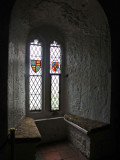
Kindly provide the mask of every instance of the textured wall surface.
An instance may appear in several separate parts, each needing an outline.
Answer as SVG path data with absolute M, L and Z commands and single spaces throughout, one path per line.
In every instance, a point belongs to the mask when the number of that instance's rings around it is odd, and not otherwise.
M 24 116 L 25 114 L 25 98 L 24 79 L 23 62 L 21 48 L 20 48 L 19 52 L 18 50 L 16 42 L 10 42 L 9 51 L 9 71 L 8 88 L 8 106 L 9 117 L 8 115 L 9 128 L 12 127 L 16 127 L 21 120 Z
M 110 138 L 110 128 L 108 127 L 102 128 L 101 130 L 94 132 L 94 131 L 88 134 L 88 135 L 84 133 L 80 130 L 70 124 L 66 124 L 67 126 L 67 133 L 69 141 L 82 153 L 85 157 L 91 160 L 102 159 L 102 158 L 108 156 L 106 155 L 111 155 L 113 149 Z
M 15 10 L 13 8 L 13 12 L 11 16 L 10 30 L 9 41 L 9 55 L 8 74 L 8 128 L 12 127 L 16 127 L 25 116 L 25 62 L 26 44 L 26 37 L 27 33 L 26 28 L 27 26 L 23 23 L 22 19 L 18 18 L 20 16 L 19 13 L 19 6 L 17 6 Z
M 67 128 L 67 132 L 69 141 L 82 153 L 85 157 L 89 158 L 90 156 L 90 138 L 86 135 L 74 127 L 70 125 L 68 125 Z
M 86 7 L 85 6 L 83 12 L 87 17 L 81 17 L 84 15 L 80 15 L 79 27 L 76 26 L 76 29 L 72 31 L 68 38 L 66 45 L 66 60 L 65 58 L 66 73 L 68 76 L 65 82 L 66 92 L 65 97 L 66 101 L 66 105 L 65 111 L 73 114 L 92 119 L 105 122 L 109 122 L 110 120 L 110 71 L 109 73 L 110 67 L 110 41 L 109 30 L 106 18 L 100 7 L 97 2 L 93 1 L 89 1 Z
M 64 108 L 64 112 L 70 113 L 88 118 L 105 122 L 110 122 L 110 88 L 111 84 L 110 79 L 111 77 L 110 72 L 111 68 L 110 55 L 110 41 L 109 28 L 107 20 L 105 15 L 102 9 L 97 0 L 56 0 L 17 0 L 16 4 L 15 4 L 11 18 L 10 32 L 9 55 L 9 82 L 8 86 L 9 94 L 9 119 L 10 125 L 16 123 L 16 118 L 18 122 L 20 118 L 25 115 L 25 76 L 24 78 L 25 70 L 26 40 L 31 30 L 38 30 L 42 26 L 54 26 L 58 28 L 63 34 L 65 38 L 65 54 L 64 52 L 65 61 L 64 72 L 65 70 L 64 83 L 64 89 L 65 95 L 63 95 L 64 99 L 62 102 L 62 108 Z

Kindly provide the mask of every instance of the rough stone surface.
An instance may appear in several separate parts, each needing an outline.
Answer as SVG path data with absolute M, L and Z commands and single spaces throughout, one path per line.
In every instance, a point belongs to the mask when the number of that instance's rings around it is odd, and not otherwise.
M 36 31 L 42 26 L 55 26 L 63 33 L 64 37 L 65 46 L 64 59 L 65 64 L 64 67 L 64 99 L 61 104 L 63 109 L 65 113 L 72 113 L 83 117 L 108 123 L 110 120 L 110 92 L 111 80 L 110 82 L 111 75 L 110 71 L 111 67 L 110 57 L 111 53 L 110 48 L 110 41 L 109 28 L 108 24 L 107 19 L 102 9 L 97 0 L 65 0 L 33 0 L 17 0 L 13 8 L 11 19 L 10 29 L 9 50 L 9 78 L 8 83 L 9 99 L 8 103 L 9 109 L 9 126 L 15 126 L 25 114 L 25 65 L 26 47 L 28 35 L 32 30 Z
M 100 122 L 93 120 L 92 120 L 85 118 L 73 115 L 69 114 L 65 114 L 64 117 L 64 118 L 70 122 L 72 122 L 72 123 L 77 125 L 86 130 L 89 132 L 90 132 L 95 129 L 105 128 L 103 127 L 108 126 L 106 123 Z
M 24 141 L 25 142 L 29 141 L 31 142 L 37 139 L 39 141 L 41 140 L 41 136 L 35 123 L 33 119 L 28 117 L 27 116 L 17 128 L 16 127 L 15 134 L 15 140 L 20 142 Z
M 22 23 L 22 18 L 20 22 L 20 19 L 16 20 L 17 15 L 16 15 L 13 10 L 13 14 L 11 17 L 10 31 L 9 44 L 9 56 L 8 75 L 8 128 L 12 127 L 16 127 L 21 121 L 25 116 L 25 58 L 26 46 L 25 47 L 26 40 L 25 42 L 26 36 L 25 37 L 26 33 L 25 27 Z M 19 28 L 18 26 L 19 24 Z M 12 18 L 13 17 L 15 18 Z
M 69 125 L 67 128 L 68 128 L 68 138 L 71 143 L 72 141 L 72 143 L 85 157 L 89 158 L 90 156 L 90 138 L 86 135 L 78 130 L 72 126 Z
M 108 127 L 93 133 L 94 134 L 89 135 L 85 134 L 81 131 L 69 124 L 68 123 L 67 129 L 67 133 L 69 141 L 73 143 L 73 144 L 84 156 L 90 160 L 102 159 L 102 157 L 106 157 L 106 155 L 110 154 L 112 151 L 112 147 L 110 139 L 110 130 L 109 130 L 110 128 Z

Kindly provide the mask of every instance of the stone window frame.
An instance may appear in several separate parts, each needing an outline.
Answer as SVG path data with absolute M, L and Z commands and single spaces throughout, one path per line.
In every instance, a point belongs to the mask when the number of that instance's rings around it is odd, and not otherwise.
M 26 45 L 26 63 L 25 61 L 26 67 L 25 85 L 26 91 L 26 115 L 35 119 L 39 118 L 54 117 L 63 115 L 63 95 L 62 97 L 64 90 L 63 91 L 64 85 L 64 69 L 63 71 L 64 65 L 64 56 L 65 50 L 64 39 L 61 33 L 59 33 L 59 31 L 55 29 L 50 29 L 43 27 L 43 28 L 36 31 L 31 32 L 28 37 L 28 39 Z M 45 67 L 43 69 L 43 85 L 42 83 L 43 91 L 43 95 L 42 100 L 43 98 L 43 103 L 42 110 L 40 111 L 33 111 L 33 112 L 29 110 L 29 85 L 28 81 L 29 69 L 29 49 L 30 43 L 34 41 L 34 39 L 38 39 L 41 44 L 42 44 L 43 48 L 43 62 Z M 62 66 L 61 71 L 62 69 L 62 72 L 60 76 L 60 97 L 59 99 L 60 103 L 59 110 L 56 111 L 52 111 L 51 108 L 51 94 L 50 87 L 51 89 L 50 82 L 50 75 L 49 68 L 50 44 L 54 42 L 52 41 L 56 41 L 59 45 L 60 43 L 61 48 Z M 49 98 L 46 100 L 45 96 Z M 44 69 L 47 68 L 46 70 Z M 44 54 L 45 52 L 45 56 Z M 47 58 L 46 56 L 47 54 Z M 49 60 L 46 60 L 47 59 Z

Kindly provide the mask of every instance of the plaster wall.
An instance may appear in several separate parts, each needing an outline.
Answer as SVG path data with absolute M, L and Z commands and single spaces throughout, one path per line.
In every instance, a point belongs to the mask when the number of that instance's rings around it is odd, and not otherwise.
M 8 78 L 8 129 L 12 127 L 12 128 L 17 126 L 25 116 L 26 112 L 25 114 L 25 61 L 26 45 L 27 27 L 23 21 L 22 18 L 20 20 L 20 6 L 15 5 L 12 12 L 9 31 L 9 51 Z
M 97 0 L 64 0 L 21 0 L 17 0 L 13 8 L 13 11 L 11 17 L 10 31 L 9 46 L 9 76 L 8 85 L 9 97 L 8 105 L 9 111 L 9 126 L 15 126 L 25 115 L 25 66 L 26 46 L 27 40 L 29 33 L 33 30 L 38 30 L 42 26 L 53 26 L 59 29 L 64 36 L 65 46 L 64 58 L 65 63 L 64 68 L 65 73 L 63 81 L 64 81 L 64 93 L 62 103 L 62 108 L 65 113 L 70 113 L 81 116 L 105 122 L 110 122 L 110 97 L 111 75 L 110 71 L 111 65 L 110 54 L 111 56 L 110 47 L 110 38 L 108 22 L 103 10 L 102 9 Z
M 110 123 L 110 109 L 111 79 L 111 75 L 110 71 L 111 67 L 110 56 L 111 53 L 110 48 L 110 39 L 109 28 L 106 17 L 103 11 L 97 1 L 89 1 L 84 8 L 79 10 L 84 14 L 79 14 L 79 18 L 78 25 L 71 24 L 73 30 L 70 32 L 66 42 L 66 47 L 65 70 L 66 75 L 65 86 L 65 112 L 84 117 L 100 121 Z M 73 17 L 75 16 L 73 13 Z

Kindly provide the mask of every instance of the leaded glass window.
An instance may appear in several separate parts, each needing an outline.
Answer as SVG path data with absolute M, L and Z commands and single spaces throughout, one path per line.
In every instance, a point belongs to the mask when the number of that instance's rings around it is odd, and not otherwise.
M 29 107 L 30 111 L 39 110 L 43 109 L 42 108 L 42 47 L 41 43 L 38 42 L 38 40 L 34 40 L 34 42 L 31 42 L 30 45 L 30 53 L 29 70 Z
M 38 39 L 34 39 L 34 41 L 30 42 L 29 45 L 29 70 L 27 79 L 27 83 L 26 85 L 29 90 L 29 92 L 27 95 L 27 99 L 28 99 L 27 103 L 29 104 L 29 109 L 27 109 L 28 113 L 29 114 L 38 113 L 37 111 L 43 111 L 38 114 L 41 114 L 48 111 L 48 109 L 51 111 L 56 111 L 60 110 L 60 96 L 61 86 L 60 88 L 61 80 L 61 75 L 62 69 L 61 71 L 62 65 L 61 50 L 61 46 L 55 41 L 54 40 L 51 44 L 47 41 L 45 41 L 41 43 Z M 37 112 L 32 112 L 35 111 Z
M 59 44 L 58 45 L 56 41 L 55 41 L 51 44 L 50 45 L 50 67 L 51 83 L 51 109 L 52 111 L 57 110 L 59 110 L 60 100 L 60 82 L 61 66 L 61 48 Z

